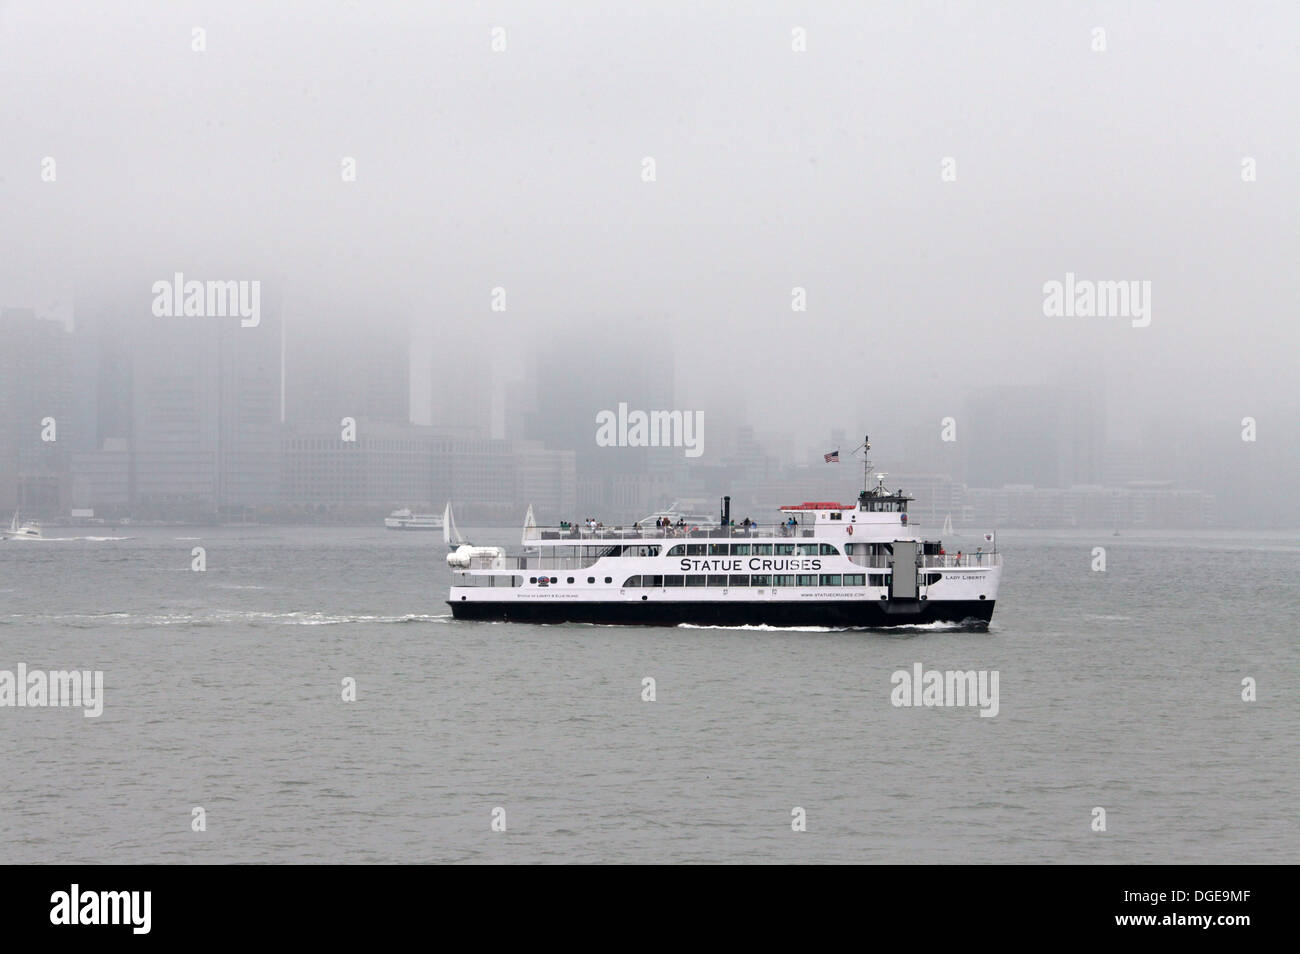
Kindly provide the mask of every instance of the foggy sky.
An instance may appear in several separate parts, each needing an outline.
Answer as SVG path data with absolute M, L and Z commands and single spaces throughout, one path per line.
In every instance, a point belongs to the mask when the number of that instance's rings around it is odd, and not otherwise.
M 1299 7 L 1291 3 L 618 4 L 221 2 L 0 2 L 0 303 L 57 312 L 96 280 L 127 272 L 283 280 L 289 317 L 297 302 L 338 302 L 310 310 L 322 336 L 355 335 L 361 323 L 405 323 L 449 360 L 467 349 L 486 349 L 509 375 L 528 349 L 591 317 L 623 328 L 629 349 L 649 339 L 672 344 L 680 407 L 737 407 L 763 429 L 859 429 L 903 416 L 958 414 L 964 387 L 986 383 L 1101 385 L 1113 437 L 1135 437 L 1148 417 L 1274 417 L 1294 433 L 1300 207 Z M 1070 273 L 1096 280 L 1150 280 L 1152 325 L 1134 329 L 1126 319 L 1044 318 L 1042 285 Z M 791 287 L 808 289 L 808 313 L 790 312 Z M 489 310 L 492 287 L 507 288 L 508 312 Z M 792 27 L 807 29 L 808 52 L 791 52 Z M 343 156 L 356 157 L 357 182 L 340 181 Z M 1240 181 L 1244 156 L 1257 160 L 1258 182 Z M 237 275 L 202 274 L 214 262 L 239 263 Z M 57 159 L 57 182 L 40 181 L 44 156 Z M 957 182 L 941 182 L 940 161 L 956 158 Z M 207 52 L 190 50 L 194 26 L 206 28 Z M 644 156 L 657 161 L 657 182 L 640 180 Z M 495 26 L 506 28 L 507 52 L 489 48 Z M 1090 50 L 1096 26 L 1106 29 L 1107 52 Z

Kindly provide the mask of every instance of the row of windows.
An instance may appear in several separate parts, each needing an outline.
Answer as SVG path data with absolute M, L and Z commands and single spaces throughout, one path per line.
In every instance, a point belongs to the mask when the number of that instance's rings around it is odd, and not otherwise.
M 626 588 L 700 587 L 754 587 L 871 586 L 876 587 L 888 585 L 889 574 L 808 574 L 786 575 L 749 574 L 735 575 L 716 574 L 704 575 L 642 575 L 629 577 L 622 585 Z M 550 585 L 559 583 L 558 577 L 529 577 L 530 584 Z M 927 585 L 937 581 L 941 574 L 926 574 L 922 582 Z M 571 576 L 566 578 L 567 584 L 574 584 L 575 578 Z M 588 576 L 587 583 L 594 584 L 597 578 Z M 612 578 L 607 576 L 603 583 L 612 584 Z
M 669 549 L 667 556 L 691 556 L 768 555 L 836 555 L 840 552 L 835 546 L 825 543 L 754 544 L 702 543 L 700 544 L 678 544 Z
M 810 574 L 788 575 L 744 575 L 653 575 L 631 576 L 622 584 L 626 588 L 698 587 L 773 587 L 886 586 L 888 577 L 884 574 Z

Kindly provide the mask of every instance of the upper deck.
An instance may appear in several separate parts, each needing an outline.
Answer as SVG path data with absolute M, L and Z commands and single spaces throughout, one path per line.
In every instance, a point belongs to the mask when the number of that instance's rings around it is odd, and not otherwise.
M 779 540 L 792 538 L 871 539 L 920 539 L 917 528 L 908 524 L 907 503 L 911 498 L 895 494 L 880 496 L 865 493 L 858 505 L 833 502 L 806 502 L 779 508 L 785 519 L 776 523 L 759 523 L 746 520 L 713 527 L 702 527 L 681 522 L 667 526 L 604 526 L 600 523 L 553 526 L 525 526 L 521 543 L 529 547 L 592 545 L 673 539 L 713 540 L 718 539 Z

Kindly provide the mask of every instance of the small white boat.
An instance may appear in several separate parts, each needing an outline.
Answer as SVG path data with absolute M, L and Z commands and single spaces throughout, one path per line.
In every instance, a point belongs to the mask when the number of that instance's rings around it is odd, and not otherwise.
M 439 530 L 444 528 L 443 518 L 435 514 L 416 514 L 409 509 L 403 508 L 392 512 L 385 520 L 385 525 L 388 529 L 403 530 Z
M 42 539 L 42 532 L 40 526 L 33 521 L 21 522 L 19 511 L 15 511 L 8 529 L 0 532 L 0 538 L 7 540 Z

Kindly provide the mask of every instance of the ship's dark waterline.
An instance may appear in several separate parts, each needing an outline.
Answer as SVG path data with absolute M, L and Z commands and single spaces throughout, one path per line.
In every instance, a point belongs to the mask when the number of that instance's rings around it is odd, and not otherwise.
M 996 601 L 925 600 L 901 601 L 801 601 L 756 603 L 690 602 L 649 599 L 643 601 L 584 603 L 452 601 L 448 603 L 455 619 L 549 624 L 570 623 L 661 626 L 688 624 L 723 626 L 828 627 L 875 629 L 943 623 L 959 624 L 974 629 L 988 628 Z

